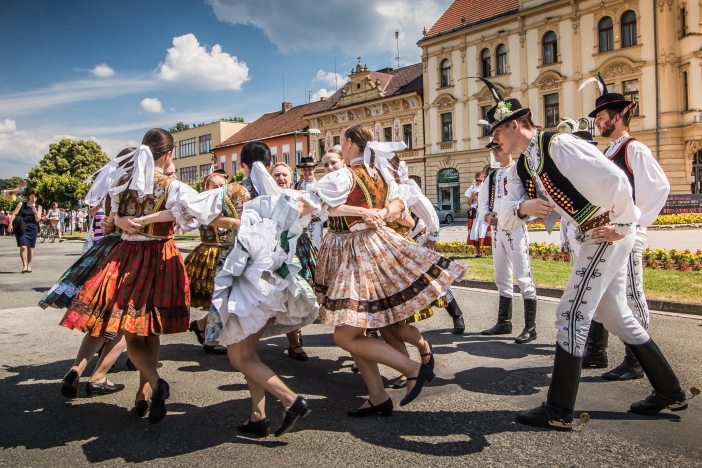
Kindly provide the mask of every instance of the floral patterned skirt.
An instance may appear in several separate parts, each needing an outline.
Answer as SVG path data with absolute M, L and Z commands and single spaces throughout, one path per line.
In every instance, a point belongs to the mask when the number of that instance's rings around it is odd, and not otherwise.
M 69 305 L 68 310 L 60 322 L 62 326 L 110 339 L 115 337 L 120 330 L 144 336 L 150 336 L 187 331 L 189 326 L 190 297 L 188 279 L 180 252 L 173 240 L 159 241 L 123 241 L 117 244 L 99 264 Z
M 121 242 L 121 235 L 110 235 L 104 237 L 95 243 L 70 267 L 66 271 L 40 301 L 38 305 L 45 309 L 50 306 L 57 308 L 65 308 L 81 289 L 84 284 L 91 276 L 95 271 L 95 269 L 100 263 L 110 252 L 117 243 Z
M 303 232 L 297 240 L 296 253 L 302 269 L 298 274 L 311 284 L 313 282 L 318 254 L 318 250 L 311 238 L 308 232 Z
M 387 228 L 377 230 L 369 229 L 345 233 L 330 232 L 324 237 L 319 253 L 315 278 L 315 291 L 321 295 L 320 320 L 327 325 L 347 325 L 363 328 L 378 328 L 398 323 L 431 306 L 434 301 L 445 294 L 453 282 L 462 278 L 468 266 L 461 262 L 455 262 L 444 256 L 409 241 Z
M 212 296 L 215 274 L 220 254 L 226 250 L 228 246 L 221 246 L 200 244 L 186 257 L 184 262 L 190 286 L 191 302 L 191 307 L 196 308 L 201 308 L 209 310 Z

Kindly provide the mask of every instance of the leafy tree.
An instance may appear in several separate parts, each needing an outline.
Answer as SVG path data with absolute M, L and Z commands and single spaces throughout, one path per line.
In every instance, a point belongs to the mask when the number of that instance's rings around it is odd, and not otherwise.
M 168 131 L 171 133 L 176 133 L 182 131 L 187 130 L 191 127 L 189 125 L 182 122 L 179 122 L 174 125 L 175 126 L 169 127 Z
M 89 187 L 83 183 L 83 180 L 65 174 L 63 175 L 50 175 L 43 177 L 36 187 L 39 197 L 43 199 L 47 205 L 55 201 L 60 207 L 71 208 L 77 208 L 78 204 L 78 200 L 84 198 Z
M 198 178 L 194 183 L 190 184 L 189 184 L 192 188 L 198 192 L 202 192 L 204 189 L 203 183 L 203 179 L 202 178 Z
M 240 170 L 239 170 L 234 174 L 232 175 L 229 181 L 230 183 L 233 182 L 238 182 L 244 179 L 244 175 L 242 171 Z
M 4 189 L 10 190 L 19 187 L 22 182 L 24 182 L 24 178 L 17 176 L 13 176 L 3 181 Z
M 244 118 L 236 116 L 232 117 L 219 119 L 222 121 L 237 122 L 243 123 L 244 122 Z
M 58 143 L 50 144 L 49 151 L 38 164 L 29 171 L 29 188 L 36 188 L 43 178 L 53 175 L 57 176 L 68 175 L 82 182 L 110 160 L 95 141 L 91 141 L 64 139 Z
M 0 210 L 3 211 L 10 211 L 14 209 L 18 202 L 17 200 L 12 200 L 9 198 L 2 196 L 0 196 Z
M 200 123 L 198 124 L 193 124 L 193 126 L 191 127 L 195 128 L 207 125 L 204 123 Z

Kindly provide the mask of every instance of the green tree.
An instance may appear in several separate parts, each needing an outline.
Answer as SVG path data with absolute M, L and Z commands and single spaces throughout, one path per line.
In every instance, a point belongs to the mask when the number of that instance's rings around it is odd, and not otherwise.
M 179 122 L 174 125 L 175 126 L 169 127 L 168 131 L 171 133 L 176 133 L 182 131 L 187 130 L 191 127 L 189 125 L 182 122 Z
M 42 178 L 36 188 L 39 196 L 47 205 L 55 201 L 60 207 L 69 208 L 76 208 L 80 199 L 84 198 L 89 187 L 83 183 L 83 180 L 65 174 L 63 175 L 49 175 Z
M 232 117 L 219 119 L 222 121 L 237 122 L 243 123 L 244 121 L 245 120 L 241 117 L 236 116 Z
M 20 186 L 20 184 L 25 180 L 21 177 L 17 176 L 14 176 L 4 180 L 4 188 L 8 190 L 14 189 Z
M 198 192 L 202 192 L 204 189 L 203 183 L 203 179 L 202 178 L 198 178 L 194 183 L 190 184 L 189 184 L 192 188 Z
M 18 202 L 19 201 L 10 200 L 12 199 L 2 196 L 0 196 L 0 210 L 5 211 L 10 211 L 14 209 Z
M 242 171 L 240 170 L 239 170 L 234 174 L 232 175 L 229 181 L 230 183 L 233 182 L 238 182 L 244 179 L 244 175 Z

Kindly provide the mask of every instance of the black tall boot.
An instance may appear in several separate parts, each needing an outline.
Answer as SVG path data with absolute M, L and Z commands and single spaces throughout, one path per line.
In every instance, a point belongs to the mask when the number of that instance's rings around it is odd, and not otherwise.
M 673 411 L 681 411 L 687 409 L 686 396 L 674 372 L 656 344 L 652 339 L 641 345 L 626 345 L 641 365 L 653 388 L 652 393 L 646 399 L 632 404 L 629 409 L 634 413 L 645 415 L 654 415 L 667 408 Z
M 583 358 L 583 367 L 596 368 L 608 368 L 608 359 L 607 352 L 609 332 L 607 331 L 602 323 L 593 320 L 591 323 L 586 343 L 586 349 Z
M 501 296 L 499 296 L 498 320 L 496 324 L 490 329 L 482 331 L 482 335 L 499 335 L 510 334 L 512 331 L 512 325 L 511 321 L 512 315 L 512 298 Z
M 624 359 L 620 365 L 613 369 L 602 374 L 602 378 L 605 380 L 617 380 L 622 381 L 643 378 L 644 372 L 637 359 L 628 347 L 626 346 Z
M 579 423 L 573 423 L 573 412 L 577 395 L 581 370 L 582 359 L 573 356 L 556 344 L 556 349 L 553 372 L 546 401 L 540 406 L 528 411 L 520 411 L 517 416 L 517 422 L 531 426 L 552 428 L 564 430 L 570 430 Z M 589 421 L 589 416 L 583 414 L 580 419 L 582 423 Z
M 453 334 L 459 335 L 463 333 L 465 329 L 465 324 L 463 319 L 463 315 L 461 310 L 455 299 L 454 299 L 446 305 L 446 310 L 453 320 L 454 325 Z
M 528 343 L 536 339 L 537 335 L 535 325 L 537 307 L 537 303 L 536 299 L 524 299 L 524 310 L 525 326 L 521 334 L 515 339 L 515 343 L 522 344 Z

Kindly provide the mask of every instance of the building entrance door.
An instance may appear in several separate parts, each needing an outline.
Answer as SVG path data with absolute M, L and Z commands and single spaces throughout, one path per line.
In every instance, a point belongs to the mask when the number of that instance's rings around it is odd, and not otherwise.
M 691 178 L 691 193 L 696 194 L 702 194 L 702 149 L 695 154 L 693 158 L 693 162 Z
M 452 210 L 453 202 L 452 192 L 451 187 L 440 187 L 440 199 L 439 208 L 442 210 Z
M 438 195 L 438 207 L 442 210 L 448 210 L 456 212 L 460 211 L 460 198 L 459 190 L 460 186 L 459 177 L 459 172 L 454 168 L 446 168 L 439 171 L 437 175 Z

